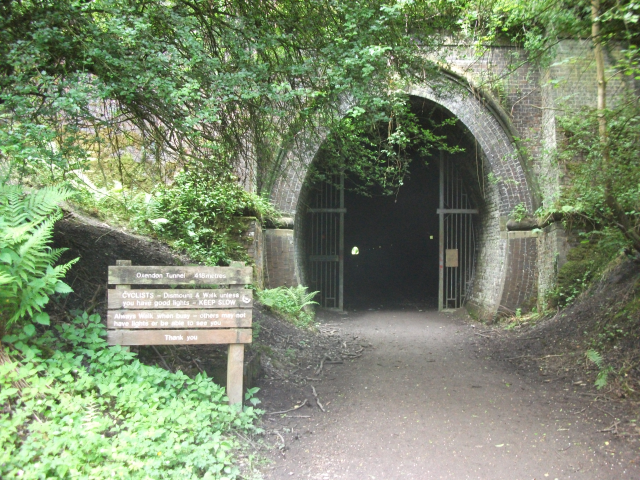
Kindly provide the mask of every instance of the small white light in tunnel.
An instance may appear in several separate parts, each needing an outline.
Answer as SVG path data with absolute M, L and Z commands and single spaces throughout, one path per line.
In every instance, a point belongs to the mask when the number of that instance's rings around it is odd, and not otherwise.
M 354 246 L 351 251 L 351 254 L 354 255 L 358 255 L 359 253 L 359 248 L 356 246 Z
M 433 235 L 430 235 L 429 239 L 430 237 L 430 240 L 433 240 L 434 236 L 433 238 Z

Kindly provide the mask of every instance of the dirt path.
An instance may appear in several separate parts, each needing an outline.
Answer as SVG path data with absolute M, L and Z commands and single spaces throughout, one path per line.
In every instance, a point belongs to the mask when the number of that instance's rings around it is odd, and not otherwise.
M 323 319 L 338 326 L 344 335 L 367 347 L 362 357 L 342 365 L 329 365 L 322 371 L 322 381 L 312 382 L 327 413 L 305 406 L 286 415 L 265 416 L 265 426 L 270 441 L 286 446 L 265 473 L 267 479 L 538 479 L 639 479 L 640 475 L 638 452 L 628 443 L 607 433 L 597 432 L 608 426 L 588 420 L 589 398 L 564 385 L 549 383 L 530 375 L 519 375 L 508 364 L 488 358 L 478 343 L 478 330 L 458 319 L 443 314 L 414 311 L 361 312 Z M 302 401 L 292 388 L 290 395 L 291 405 Z M 314 404 L 309 385 L 305 389 L 308 405 Z

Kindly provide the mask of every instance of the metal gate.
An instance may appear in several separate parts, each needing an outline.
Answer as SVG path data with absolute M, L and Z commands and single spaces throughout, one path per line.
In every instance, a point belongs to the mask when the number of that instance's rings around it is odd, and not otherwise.
M 346 211 L 344 204 L 344 173 L 331 176 L 327 181 L 316 184 L 310 196 L 309 220 L 308 253 L 308 280 L 311 291 L 320 291 L 319 295 L 315 299 L 322 308 L 330 309 L 343 310 L 344 270 L 344 215 Z
M 439 215 L 439 285 L 438 310 L 461 308 L 466 300 L 470 290 L 474 272 L 476 244 L 473 215 L 478 213 L 477 209 L 473 208 L 472 202 L 466 190 L 457 165 L 452 161 L 445 160 L 443 152 L 440 154 L 440 168 L 439 207 L 437 211 Z

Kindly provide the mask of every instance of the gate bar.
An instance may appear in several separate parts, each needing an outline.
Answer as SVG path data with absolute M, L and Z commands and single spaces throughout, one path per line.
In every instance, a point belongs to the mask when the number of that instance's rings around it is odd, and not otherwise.
M 439 278 L 438 311 L 443 311 L 444 279 L 444 206 L 444 152 L 440 149 L 439 182 L 439 207 L 438 211 L 439 219 Z

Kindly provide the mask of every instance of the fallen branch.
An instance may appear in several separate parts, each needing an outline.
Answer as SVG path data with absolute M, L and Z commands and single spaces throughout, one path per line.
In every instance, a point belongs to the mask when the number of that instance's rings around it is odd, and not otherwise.
M 265 415 L 271 415 L 282 414 L 297 410 L 298 409 L 305 405 L 307 403 L 307 399 L 305 399 L 301 404 L 293 407 L 293 408 L 286 410 L 282 411 L 265 413 Z
M 201 368 L 199 364 L 195 358 L 193 358 L 192 361 L 196 366 L 201 373 L 204 374 L 205 374 L 204 370 Z
M 161 360 L 166 369 L 170 372 L 172 372 L 171 368 L 169 366 L 162 355 L 161 355 L 157 349 L 153 344 L 152 347 L 153 349 L 157 355 Z
M 616 435 L 618 434 L 618 430 L 617 427 L 620 423 L 619 419 L 618 421 L 617 419 L 611 426 L 605 429 L 601 430 L 598 431 L 601 432 L 610 432 Z
M 312 391 L 315 398 L 318 406 L 322 412 L 325 412 L 325 410 L 319 399 L 314 386 L 312 385 L 311 384 Z
M 488 335 L 486 335 L 478 332 L 474 332 L 475 335 L 477 335 L 487 338 L 492 338 Z
M 314 373 L 315 373 L 316 376 L 318 376 L 322 370 L 324 365 L 324 361 L 330 357 L 324 357 L 321 361 L 319 366 Z
M 281 446 L 277 447 L 282 451 L 280 452 L 284 452 L 285 447 L 285 443 L 284 439 L 280 433 L 276 430 L 275 429 L 272 433 L 276 434 L 280 439 L 282 443 Z

